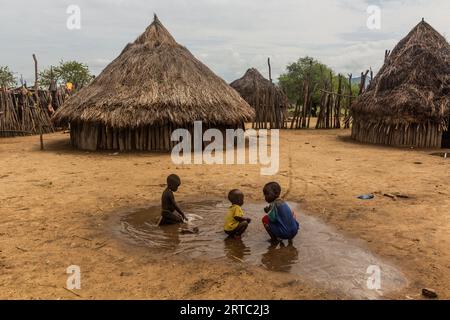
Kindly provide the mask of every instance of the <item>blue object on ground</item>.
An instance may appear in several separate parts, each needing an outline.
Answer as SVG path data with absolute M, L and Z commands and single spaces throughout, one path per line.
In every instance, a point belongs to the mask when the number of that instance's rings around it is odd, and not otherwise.
M 373 199 L 374 197 L 374 195 L 372 194 L 366 194 L 368 195 L 364 195 L 358 196 L 358 199 L 367 200 Z

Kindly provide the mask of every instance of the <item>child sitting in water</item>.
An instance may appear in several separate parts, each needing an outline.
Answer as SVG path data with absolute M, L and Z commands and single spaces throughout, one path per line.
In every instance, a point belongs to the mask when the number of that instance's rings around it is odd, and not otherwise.
M 281 240 L 287 240 L 291 243 L 293 238 L 297 235 L 300 226 L 296 219 L 294 214 L 286 202 L 285 202 L 279 198 L 281 193 L 281 188 L 279 184 L 275 182 L 271 182 L 264 186 L 263 191 L 265 199 L 270 205 L 264 209 L 267 214 L 262 218 L 263 225 L 270 236 L 272 242 L 278 242 Z
M 159 225 L 163 225 L 172 224 L 182 223 L 187 220 L 186 216 L 176 203 L 175 198 L 173 193 L 177 191 L 179 186 L 181 185 L 181 179 L 176 174 L 172 174 L 167 177 L 167 187 L 164 191 L 162 195 L 162 208 L 161 217 Z
M 250 218 L 244 218 L 244 213 L 241 207 L 244 202 L 244 194 L 239 189 L 234 189 L 229 192 L 228 198 L 232 205 L 229 208 L 228 212 L 225 217 L 224 231 L 230 238 L 234 238 L 239 239 L 241 235 L 245 232 L 251 220 Z

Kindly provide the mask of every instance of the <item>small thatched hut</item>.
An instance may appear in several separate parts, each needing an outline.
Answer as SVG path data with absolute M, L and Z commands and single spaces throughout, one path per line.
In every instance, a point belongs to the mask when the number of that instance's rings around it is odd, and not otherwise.
M 254 115 L 252 108 L 224 81 L 198 60 L 184 47 L 178 44 L 155 15 L 154 21 L 136 41 L 127 45 L 119 56 L 105 68 L 101 74 L 89 85 L 70 98 L 54 115 L 53 119 L 56 123 L 70 121 L 72 146 L 88 150 L 106 149 L 133 150 L 170 150 L 173 144 L 169 139 L 173 130 L 179 128 L 192 129 L 194 121 L 202 121 L 204 130 L 211 127 L 220 129 L 242 127 L 243 123 L 252 119 Z
M 427 23 L 422 20 L 394 49 L 386 58 L 384 65 L 371 83 L 366 92 L 359 97 L 351 107 L 353 120 L 352 137 L 360 142 L 384 144 L 398 146 L 433 147 L 440 147 L 448 129 L 450 110 L 450 47 L 445 38 L 441 35 Z
M 268 123 L 271 128 L 283 128 L 285 116 L 288 104 L 288 99 L 281 89 L 265 78 L 261 74 L 257 69 L 251 68 L 246 71 L 245 75 L 241 78 L 236 80 L 230 84 L 255 110 L 256 113 L 254 121 L 254 126 L 259 128 L 266 127 Z

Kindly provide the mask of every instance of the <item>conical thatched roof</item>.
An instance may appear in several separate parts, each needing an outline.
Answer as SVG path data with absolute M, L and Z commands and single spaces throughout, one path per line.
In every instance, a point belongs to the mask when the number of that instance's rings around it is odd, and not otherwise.
M 422 21 L 402 40 L 398 44 L 387 58 L 384 65 L 371 83 L 367 91 L 356 100 L 352 107 L 353 116 L 369 122 L 383 122 L 391 124 L 420 123 L 426 121 L 441 122 L 447 117 L 450 111 L 450 47 L 445 38 L 441 35 L 426 22 Z
M 240 94 L 251 106 L 255 107 L 255 100 L 260 93 L 268 92 L 270 90 L 274 90 L 275 94 L 275 99 L 282 104 L 287 104 L 287 99 L 282 90 L 265 78 L 262 75 L 258 70 L 254 68 L 248 69 L 243 77 L 232 82 L 230 86 L 240 93 Z
M 68 100 L 54 115 L 54 121 L 82 121 L 97 122 L 114 127 L 132 127 L 168 123 L 183 125 L 198 120 L 212 124 L 233 125 L 249 120 L 253 117 L 253 110 L 232 88 L 196 58 L 184 47 L 178 44 L 155 15 L 154 21 L 136 41 L 127 45 L 119 56 L 105 68 L 99 76 L 88 86 Z

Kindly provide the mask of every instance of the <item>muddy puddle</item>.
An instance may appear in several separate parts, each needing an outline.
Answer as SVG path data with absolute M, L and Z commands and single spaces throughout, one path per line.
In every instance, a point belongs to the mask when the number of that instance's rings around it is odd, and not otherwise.
M 216 260 L 227 259 L 240 263 L 247 263 L 260 266 L 270 271 L 291 273 L 328 290 L 339 292 L 344 296 L 360 299 L 378 299 L 407 285 L 407 281 L 399 270 L 368 251 L 362 241 L 346 238 L 330 226 L 311 216 L 301 213 L 296 203 L 289 203 L 295 211 L 301 226 L 301 230 L 290 246 L 287 242 L 275 246 L 270 244 L 261 222 L 264 203 L 250 203 L 243 206 L 246 216 L 253 219 L 241 240 L 232 240 L 227 238 L 223 231 L 223 218 L 229 206 L 228 202 L 213 201 L 194 203 L 180 203 L 189 217 L 189 223 L 182 226 L 156 226 L 160 214 L 160 206 L 122 212 L 119 224 L 115 226 L 114 231 L 119 238 L 166 255 L 179 255 L 184 257 Z M 381 289 L 376 290 L 376 269 L 379 268 Z M 182 229 L 193 229 L 197 227 L 199 232 L 194 234 L 184 233 Z M 371 289 L 367 285 L 372 284 Z

